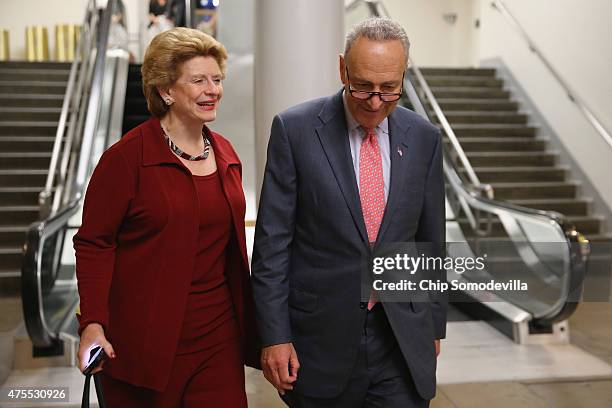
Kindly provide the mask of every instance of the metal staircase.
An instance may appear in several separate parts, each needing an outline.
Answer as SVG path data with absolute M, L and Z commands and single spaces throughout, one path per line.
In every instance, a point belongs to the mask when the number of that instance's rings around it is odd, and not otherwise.
M 570 179 L 570 168 L 559 161 L 559 153 L 549 148 L 547 135 L 540 133 L 538 126 L 531 123 L 529 115 L 521 111 L 511 92 L 504 88 L 504 81 L 496 77 L 495 68 L 422 68 L 421 72 L 425 78 L 481 182 L 490 184 L 497 200 L 502 200 L 525 207 L 558 212 L 566 216 L 567 220 L 590 241 L 612 241 L 612 236 L 602 231 L 603 217 L 593 213 L 590 207 L 592 200 L 580 193 L 580 182 Z M 493 222 L 491 236 L 499 236 L 503 231 L 501 224 Z M 440 124 L 430 105 L 426 105 L 431 118 Z M 467 226 L 467 219 L 459 219 L 460 224 Z M 459 167 L 460 172 L 466 174 L 463 168 Z M 450 139 L 445 141 L 450 146 Z

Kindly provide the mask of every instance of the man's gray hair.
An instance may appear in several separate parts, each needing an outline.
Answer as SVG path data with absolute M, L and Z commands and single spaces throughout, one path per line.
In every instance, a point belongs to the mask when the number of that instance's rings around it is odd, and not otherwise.
M 362 37 L 376 41 L 388 41 L 399 40 L 404 48 L 407 62 L 410 43 L 407 34 L 400 24 L 389 18 L 383 17 L 371 17 L 355 25 L 347 34 L 345 44 L 344 57 L 347 58 L 349 51 L 357 40 Z

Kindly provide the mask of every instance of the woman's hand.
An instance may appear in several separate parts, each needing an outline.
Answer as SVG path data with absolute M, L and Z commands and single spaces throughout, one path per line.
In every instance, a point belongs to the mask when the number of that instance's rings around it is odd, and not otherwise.
M 107 340 L 105 336 L 103 327 L 97 323 L 91 323 L 83 330 L 81 334 L 79 347 L 77 355 L 79 360 L 79 368 L 82 373 L 89 358 L 89 353 L 92 348 L 98 345 L 103 348 L 108 358 L 113 359 L 117 357 L 112 346 Z M 92 371 L 92 375 L 103 370 L 104 360 L 98 367 Z

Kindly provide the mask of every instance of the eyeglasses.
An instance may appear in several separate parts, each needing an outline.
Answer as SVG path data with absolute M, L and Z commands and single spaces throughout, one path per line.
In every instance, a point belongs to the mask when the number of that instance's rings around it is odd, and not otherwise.
M 345 68 L 347 77 L 348 87 L 348 91 L 352 97 L 361 100 L 367 100 L 376 95 L 380 97 L 381 101 L 386 102 L 394 102 L 400 99 L 404 90 L 401 87 L 399 93 L 388 93 L 367 91 L 357 90 L 351 88 L 349 75 L 348 68 Z M 403 72 L 401 84 L 403 84 L 404 76 Z

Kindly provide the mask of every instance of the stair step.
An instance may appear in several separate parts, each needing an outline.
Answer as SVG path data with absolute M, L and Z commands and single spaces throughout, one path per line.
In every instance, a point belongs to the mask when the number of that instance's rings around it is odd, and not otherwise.
M 553 166 L 557 161 L 558 153 L 554 152 L 470 152 L 466 154 L 470 162 L 473 167 L 488 167 L 500 165 L 508 166 Z
M 0 169 L 48 169 L 52 153 L 50 152 L 6 152 L 0 152 Z
M 494 137 L 498 136 L 529 137 L 535 136 L 538 129 L 532 126 L 505 124 L 453 124 L 452 128 L 457 136 L 475 137 L 477 136 Z
M 502 88 L 503 84 L 503 80 L 494 77 L 480 76 L 470 76 L 426 75 L 425 77 L 427 84 L 431 87 L 471 87 L 494 88 Z
M 61 107 L 4 107 L 0 106 L 0 117 L 5 121 L 51 121 L 58 124 L 61 112 Z
M 481 182 L 487 183 L 504 182 L 537 182 L 560 181 L 564 181 L 568 169 L 565 167 L 558 166 L 556 167 L 475 167 L 474 169 Z M 461 171 L 465 173 L 462 169 Z
M 591 234 L 600 234 L 603 226 L 604 218 L 600 216 L 592 216 L 568 216 L 567 218 L 570 224 L 572 224 L 576 227 L 577 231 L 581 233 L 586 235 Z
M 585 234 L 597 234 L 600 232 L 603 220 L 602 217 L 594 216 L 571 216 L 566 218 L 570 224 L 574 225 L 579 232 Z M 507 234 L 500 220 L 496 219 L 491 222 L 491 237 L 505 237 Z M 459 218 L 458 221 L 463 229 L 472 230 L 469 221 L 465 218 Z M 485 227 L 485 223 L 483 222 L 482 226 Z
M 481 111 L 453 111 L 449 112 L 445 111 L 444 113 L 447 120 L 453 126 L 460 124 L 505 124 L 526 125 L 528 120 L 527 115 L 513 112 Z M 438 121 L 434 112 L 430 111 L 430 115 L 437 124 Z
M 510 93 L 508 90 L 489 88 L 467 87 L 432 87 L 431 89 L 436 99 L 441 98 L 466 98 L 489 99 L 502 99 L 506 100 L 510 98 Z
M 0 277 L 14 276 L 14 271 L 20 271 L 21 269 L 23 254 L 22 245 L 17 247 L 0 247 Z
M 70 70 L 60 69 L 25 69 L 3 68 L 0 65 L 0 79 L 7 81 L 9 80 L 14 81 L 37 81 L 41 80 L 46 81 L 63 81 L 67 83 L 69 79 Z
M 55 136 L 57 132 L 58 123 L 49 121 L 46 122 L 42 121 L 0 121 L 0 135 L 17 135 L 26 134 L 33 136 Z
M 464 76 L 495 76 L 497 71 L 493 68 L 473 68 L 469 67 L 463 68 L 447 68 L 429 67 L 420 68 L 421 73 L 425 76 L 434 75 L 442 75 L 449 76 L 453 75 Z
M 456 98 L 437 98 L 437 102 L 444 111 L 445 114 L 454 111 L 486 111 L 509 112 L 516 112 L 519 107 L 518 102 L 510 100 L 494 99 Z M 431 108 L 429 103 L 425 104 Z
M 7 187 L 37 187 L 44 186 L 46 181 L 48 170 L 38 170 L 16 169 L 0 169 L 0 186 Z
M 25 241 L 26 233 L 28 229 L 28 225 L 0 225 L 0 246 L 5 247 L 11 246 L 16 247 L 23 244 Z
M 43 187 L 6 187 L 0 187 L 0 202 L 4 205 L 13 206 L 28 205 L 32 206 L 37 205 L 39 194 L 43 189 Z
M 501 200 L 548 198 L 575 198 L 576 196 L 579 183 L 570 181 L 564 182 L 538 182 L 498 183 L 491 183 L 496 199 Z
M 71 64 L 70 62 L 41 62 L 19 61 L 5 61 L 0 63 L 0 68 L 5 69 L 25 69 L 48 70 L 55 70 L 59 69 L 64 70 L 70 70 Z
M 541 151 L 545 149 L 547 141 L 543 139 L 520 137 L 504 137 L 461 137 L 461 145 L 464 151 L 469 152 L 476 152 L 517 151 Z M 450 144 L 449 140 L 445 138 L 444 142 Z
M 5 225 L 23 224 L 28 225 L 35 221 L 39 218 L 39 206 L 8 206 L 2 205 L 0 208 L 0 225 Z
M 64 95 L 46 94 L 0 94 L 0 106 L 7 107 L 54 107 L 61 108 L 63 103 Z
M 0 135 L 0 151 L 5 152 L 51 152 L 55 141 L 55 136 L 4 136 Z
M 592 201 L 591 199 L 580 198 L 576 199 L 562 199 L 549 198 L 545 199 L 523 199 L 509 200 L 510 203 L 525 207 L 549 211 L 555 211 L 568 216 L 584 216 L 588 215 L 590 205 Z
M 67 83 L 64 81 L 4 81 L 0 80 L 0 94 L 16 94 L 14 93 L 27 94 L 44 93 L 58 95 L 64 95 L 66 90 Z
M 17 297 L 21 296 L 21 272 L 19 269 L 13 270 L 4 270 L 0 267 L 0 296 L 5 297 Z

